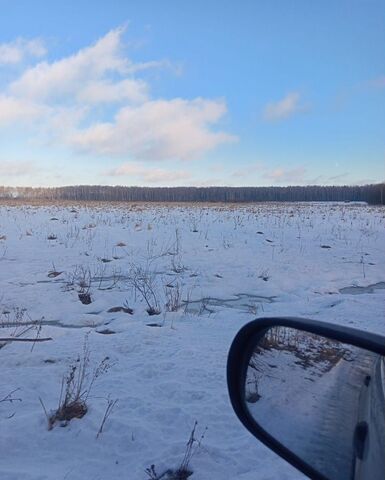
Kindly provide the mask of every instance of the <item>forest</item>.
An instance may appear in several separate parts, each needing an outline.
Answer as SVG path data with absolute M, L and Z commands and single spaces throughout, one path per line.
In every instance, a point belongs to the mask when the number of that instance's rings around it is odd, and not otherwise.
M 385 200 L 385 183 L 357 186 L 314 186 L 228 187 L 224 186 L 200 187 L 153 187 L 85 185 L 44 188 L 0 186 L 0 198 L 7 199 L 25 199 L 55 201 L 59 200 L 80 201 L 109 201 L 132 202 L 319 202 L 337 201 L 348 202 L 366 202 L 370 204 L 376 204 L 383 205 Z

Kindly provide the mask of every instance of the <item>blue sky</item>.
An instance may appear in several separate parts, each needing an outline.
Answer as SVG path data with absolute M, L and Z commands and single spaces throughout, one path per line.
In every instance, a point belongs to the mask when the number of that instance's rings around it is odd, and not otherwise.
M 81 0 L 61 2 L 0 0 L 2 14 L 0 20 L 0 184 L 42 186 L 78 184 L 171 185 L 254 185 L 323 184 L 357 184 L 383 181 L 385 177 L 385 1 L 329 1 L 288 0 L 199 1 L 190 2 L 168 1 Z

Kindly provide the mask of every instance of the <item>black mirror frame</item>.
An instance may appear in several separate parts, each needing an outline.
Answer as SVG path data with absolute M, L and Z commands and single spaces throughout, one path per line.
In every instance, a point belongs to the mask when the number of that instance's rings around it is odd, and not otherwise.
M 276 453 L 300 471 L 314 480 L 330 480 L 324 476 L 279 442 L 259 425 L 250 414 L 246 406 L 244 395 L 244 386 L 247 367 L 251 354 L 258 339 L 262 337 L 267 329 L 277 326 L 283 326 L 305 331 L 322 336 L 371 351 L 385 357 L 385 337 L 372 333 L 362 331 L 348 327 L 303 318 L 289 317 L 263 317 L 255 320 L 243 326 L 234 339 L 229 351 L 227 365 L 227 378 L 228 390 L 232 406 L 239 419 L 249 432 Z

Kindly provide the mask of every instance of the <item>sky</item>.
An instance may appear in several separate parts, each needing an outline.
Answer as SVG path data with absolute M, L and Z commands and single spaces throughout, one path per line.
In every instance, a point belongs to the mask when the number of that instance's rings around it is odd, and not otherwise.
M 196 0 L 188 2 L 164 0 L 72 0 L 60 1 L 0 0 L 0 185 L 19 186 L 53 186 L 87 184 L 165 186 L 201 186 L 218 185 L 243 186 L 325 184 L 348 185 L 385 181 L 385 0 L 292 0 Z

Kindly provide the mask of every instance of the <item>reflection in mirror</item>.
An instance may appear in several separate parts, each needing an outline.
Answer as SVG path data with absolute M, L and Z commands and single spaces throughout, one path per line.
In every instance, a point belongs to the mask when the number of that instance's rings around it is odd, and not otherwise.
M 245 399 L 249 413 L 262 428 L 284 446 L 324 476 L 332 480 L 370 479 L 375 480 L 384 478 L 385 427 L 384 394 L 385 389 L 384 357 L 362 349 L 317 335 L 292 328 L 278 326 L 267 330 L 254 348 L 249 361 L 245 383 Z

